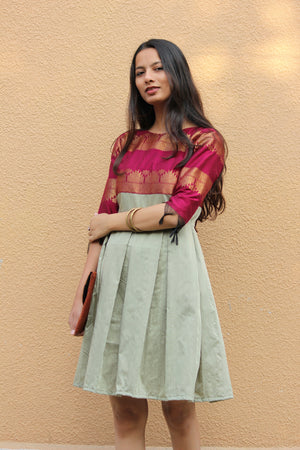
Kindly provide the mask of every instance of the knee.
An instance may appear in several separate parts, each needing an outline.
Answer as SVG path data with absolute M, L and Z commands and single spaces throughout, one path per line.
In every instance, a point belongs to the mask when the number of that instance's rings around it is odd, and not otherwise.
M 117 407 L 115 408 L 114 409 L 114 416 L 115 420 L 118 425 L 124 425 L 122 426 L 138 424 L 142 421 L 143 421 L 143 415 L 140 410 L 137 409 L 132 407 Z
M 137 405 L 128 404 L 120 402 L 120 403 L 116 402 L 116 403 L 112 405 L 113 412 L 115 425 L 118 434 L 125 434 L 133 430 L 140 428 L 145 427 L 147 418 L 147 410 L 144 408 Z
M 162 403 L 162 407 L 164 416 L 168 425 L 171 429 L 175 429 L 179 431 L 183 431 L 188 429 L 192 422 L 195 418 L 195 407 L 193 403 L 185 401 L 170 401 Z

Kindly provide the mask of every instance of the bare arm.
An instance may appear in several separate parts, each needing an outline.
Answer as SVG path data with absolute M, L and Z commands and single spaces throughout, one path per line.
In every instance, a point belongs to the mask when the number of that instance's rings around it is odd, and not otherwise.
M 176 214 L 165 216 L 162 224 L 158 224 L 164 213 L 165 203 L 159 204 L 143 208 L 137 211 L 134 215 L 134 225 L 142 231 L 152 231 L 168 229 L 176 227 L 178 223 L 178 215 Z M 95 214 L 91 221 L 90 225 L 89 238 L 90 242 L 94 241 L 108 234 L 113 231 L 130 231 L 126 223 L 126 220 L 128 212 L 123 212 L 112 214 Z
M 96 271 L 99 257 L 101 249 L 101 244 L 100 246 L 98 242 L 94 242 L 90 244 L 88 253 L 82 276 L 79 282 L 78 288 L 77 288 L 72 308 L 70 313 L 69 320 L 69 325 L 71 330 L 71 334 L 73 334 L 79 317 L 82 309 L 82 299 L 83 289 L 89 274 L 92 271 Z

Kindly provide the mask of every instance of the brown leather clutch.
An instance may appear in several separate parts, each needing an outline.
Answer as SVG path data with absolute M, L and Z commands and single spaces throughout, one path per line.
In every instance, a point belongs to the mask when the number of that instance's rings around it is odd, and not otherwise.
M 83 304 L 82 310 L 76 326 L 74 335 L 77 336 L 82 335 L 84 331 L 89 311 L 93 292 L 93 290 L 96 278 L 97 272 L 90 272 L 88 278 L 84 287 L 82 300 Z

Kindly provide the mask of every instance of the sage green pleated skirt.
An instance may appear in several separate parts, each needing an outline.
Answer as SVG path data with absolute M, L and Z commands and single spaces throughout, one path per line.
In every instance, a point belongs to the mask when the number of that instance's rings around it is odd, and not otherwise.
M 215 401 L 232 398 L 232 391 L 223 340 L 214 298 L 202 252 L 194 226 L 200 211 L 199 209 L 193 217 L 178 233 L 178 245 L 171 243 L 169 230 L 140 233 L 114 232 L 106 239 L 101 250 L 92 301 L 74 381 L 74 385 L 95 393 L 164 400 Z M 135 207 L 143 207 L 167 201 L 168 196 L 159 194 L 147 195 L 121 193 L 118 197 L 120 212 Z

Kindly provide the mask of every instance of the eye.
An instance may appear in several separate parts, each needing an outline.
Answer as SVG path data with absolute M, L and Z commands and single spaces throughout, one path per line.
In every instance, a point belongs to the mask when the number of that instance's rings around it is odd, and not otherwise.
M 145 72 L 141 70 L 136 72 L 136 77 L 142 76 L 141 75 Z
M 153 70 L 158 71 L 164 70 L 162 66 L 158 67 L 157 67 Z

